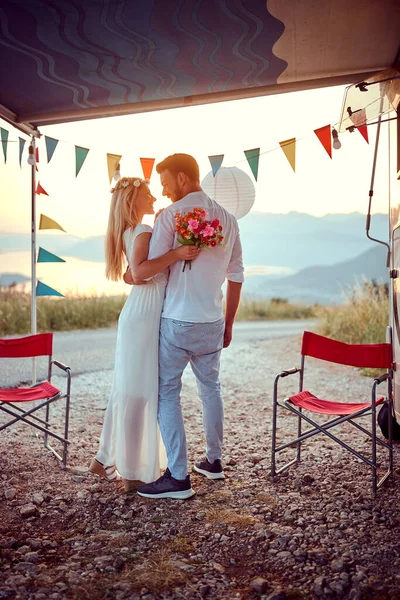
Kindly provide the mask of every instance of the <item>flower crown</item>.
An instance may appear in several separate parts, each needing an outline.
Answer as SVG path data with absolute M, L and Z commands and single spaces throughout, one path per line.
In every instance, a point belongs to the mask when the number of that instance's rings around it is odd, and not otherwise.
M 111 194 L 122 189 L 121 188 L 125 189 L 129 187 L 130 186 L 132 186 L 136 188 L 140 187 L 141 184 L 149 184 L 150 180 L 148 179 L 136 178 L 133 182 L 129 180 L 131 179 L 126 178 L 122 178 L 124 179 L 119 180 L 115 186 L 110 190 Z

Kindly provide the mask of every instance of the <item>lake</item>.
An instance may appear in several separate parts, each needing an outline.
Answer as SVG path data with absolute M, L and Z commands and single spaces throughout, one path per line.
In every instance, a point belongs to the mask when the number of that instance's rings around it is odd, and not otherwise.
M 105 262 L 98 262 L 86 261 L 75 258 L 63 256 L 65 263 L 37 263 L 36 267 L 38 280 L 65 295 L 71 296 L 82 295 L 89 296 L 108 295 L 118 295 L 127 293 L 127 286 L 122 282 L 110 282 L 105 278 Z M 30 277 L 31 273 L 31 261 L 30 252 L 25 251 L 0 252 L 0 274 L 16 273 Z M 251 293 L 251 279 L 256 276 L 275 277 L 292 274 L 292 270 L 285 267 L 271 267 L 262 265 L 245 266 L 245 274 L 246 280 L 243 291 Z M 25 287 L 29 290 L 29 282 Z

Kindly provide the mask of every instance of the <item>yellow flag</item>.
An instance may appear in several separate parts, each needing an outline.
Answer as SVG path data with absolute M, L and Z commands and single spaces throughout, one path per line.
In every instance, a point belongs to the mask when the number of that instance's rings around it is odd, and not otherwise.
M 279 143 L 283 151 L 293 170 L 294 172 L 295 170 L 296 148 L 296 138 L 292 138 L 287 140 L 280 142 Z
M 121 155 L 109 154 L 107 154 L 107 160 L 108 168 L 109 180 L 111 184 L 111 182 L 118 165 L 122 157 Z
M 48 229 L 58 229 L 64 232 L 66 231 L 57 223 L 57 222 L 46 216 L 42 214 L 41 215 L 40 217 L 39 230 Z

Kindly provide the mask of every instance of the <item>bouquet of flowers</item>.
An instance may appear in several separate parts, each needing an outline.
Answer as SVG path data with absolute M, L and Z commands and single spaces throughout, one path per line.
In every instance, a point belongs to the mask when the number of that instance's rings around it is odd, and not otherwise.
M 194 208 L 193 212 L 189 212 L 183 217 L 179 212 L 175 214 L 177 238 L 178 242 L 184 245 L 192 245 L 200 247 L 212 247 L 221 246 L 224 238 L 222 234 L 222 227 L 219 220 L 215 219 L 211 221 L 207 219 L 208 215 L 207 212 L 200 208 Z M 191 260 L 185 260 L 183 270 L 184 271 L 188 263 L 191 270 Z

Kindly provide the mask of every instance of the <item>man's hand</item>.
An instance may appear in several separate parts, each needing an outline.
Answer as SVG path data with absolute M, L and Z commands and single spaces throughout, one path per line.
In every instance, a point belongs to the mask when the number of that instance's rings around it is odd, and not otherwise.
M 126 284 L 131 285 L 141 285 L 146 283 L 146 281 L 144 280 L 134 278 L 131 273 L 129 266 L 128 267 L 126 271 L 123 276 L 123 279 Z
M 225 324 L 223 348 L 227 348 L 230 344 L 232 339 L 232 325 L 229 325 Z
M 155 222 L 158 216 L 163 212 L 164 208 L 160 208 L 162 209 L 159 209 L 155 215 L 154 219 L 154 223 Z

